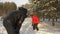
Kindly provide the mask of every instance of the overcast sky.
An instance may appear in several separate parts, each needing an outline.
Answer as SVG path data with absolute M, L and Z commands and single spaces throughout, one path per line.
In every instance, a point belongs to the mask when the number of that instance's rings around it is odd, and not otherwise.
M 27 0 L 0 0 L 0 2 L 14 2 L 18 5 L 16 6 L 20 6 L 24 4 L 29 3 L 29 1 Z

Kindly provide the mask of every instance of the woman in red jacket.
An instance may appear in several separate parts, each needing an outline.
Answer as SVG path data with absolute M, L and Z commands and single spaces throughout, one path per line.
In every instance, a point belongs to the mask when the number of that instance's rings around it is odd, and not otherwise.
M 36 15 L 32 15 L 32 20 L 33 30 L 37 29 L 36 30 L 38 31 L 39 30 L 37 26 L 40 20 L 39 19 Z

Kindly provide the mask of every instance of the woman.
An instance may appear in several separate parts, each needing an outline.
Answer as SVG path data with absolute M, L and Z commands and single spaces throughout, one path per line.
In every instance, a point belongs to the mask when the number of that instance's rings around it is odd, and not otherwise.
M 32 16 L 31 14 L 32 19 L 32 23 L 33 29 L 34 31 L 36 29 L 38 32 L 39 28 L 36 26 L 38 25 L 40 21 L 38 17 L 37 16 L 33 14 Z

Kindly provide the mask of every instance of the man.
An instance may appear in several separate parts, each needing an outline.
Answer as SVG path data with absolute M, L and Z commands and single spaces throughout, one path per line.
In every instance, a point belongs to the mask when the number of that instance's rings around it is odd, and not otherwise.
M 26 9 L 22 7 L 20 7 L 19 10 L 11 11 L 8 15 L 7 13 L 7 17 L 6 15 L 5 18 L 3 20 L 3 24 L 6 29 L 8 33 L 9 34 L 19 34 L 19 31 L 24 20 L 27 16 L 26 13 L 27 15 L 27 9 Z

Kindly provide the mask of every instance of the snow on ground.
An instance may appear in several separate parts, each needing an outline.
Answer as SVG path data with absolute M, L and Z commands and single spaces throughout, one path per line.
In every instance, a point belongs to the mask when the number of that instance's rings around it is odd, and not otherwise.
M 26 18 L 22 25 L 21 29 L 20 30 L 20 34 L 60 34 L 60 29 L 53 27 L 43 22 L 42 22 L 38 25 L 39 29 L 39 31 L 33 30 L 31 22 L 31 18 Z M 2 24 L 2 21 L 0 21 L 0 34 L 7 34 L 6 30 Z
M 2 21 L 0 21 L 0 34 L 7 34 L 7 32 L 2 23 Z

